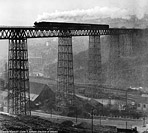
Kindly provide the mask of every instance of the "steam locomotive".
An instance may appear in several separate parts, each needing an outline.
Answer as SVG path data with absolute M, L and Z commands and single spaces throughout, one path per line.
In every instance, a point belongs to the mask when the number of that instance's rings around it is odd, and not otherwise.
M 45 28 L 58 29 L 62 29 L 77 30 L 89 30 L 102 29 L 100 30 L 104 29 L 108 29 L 109 27 L 109 25 L 92 24 L 78 23 L 74 23 L 60 22 L 46 22 L 42 21 L 44 22 L 35 22 L 34 25 L 35 28 Z

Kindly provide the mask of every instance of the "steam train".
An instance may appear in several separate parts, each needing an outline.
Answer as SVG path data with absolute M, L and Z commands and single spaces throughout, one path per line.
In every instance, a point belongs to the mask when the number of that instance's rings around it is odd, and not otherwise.
M 46 22 L 42 21 L 44 22 L 35 22 L 34 25 L 35 28 L 45 28 L 58 29 L 62 29 L 77 30 L 91 30 L 102 29 L 100 30 L 104 29 L 108 29 L 109 27 L 109 25 L 92 24 L 80 23 L 74 23 L 60 22 Z

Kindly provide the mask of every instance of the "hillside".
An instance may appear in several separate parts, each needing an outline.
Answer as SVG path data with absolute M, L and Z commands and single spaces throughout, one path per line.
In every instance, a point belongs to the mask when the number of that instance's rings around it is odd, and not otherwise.
M 118 87 L 138 87 L 143 86 L 146 90 L 148 87 L 148 73 L 147 75 L 148 69 L 148 40 L 147 38 L 148 32 L 146 29 L 145 31 L 141 33 L 136 35 L 136 38 L 134 38 L 134 43 L 132 52 L 133 51 L 131 56 L 123 55 L 118 58 L 114 59 L 114 63 L 112 64 L 112 68 L 109 68 L 110 60 L 109 62 L 110 55 L 109 57 L 110 49 L 110 44 L 108 36 L 105 36 L 101 38 L 101 43 L 102 71 L 103 83 L 106 84 Z M 79 54 L 74 55 L 74 71 L 75 81 L 84 82 L 88 81 L 87 80 L 86 76 L 87 78 L 88 62 L 87 64 L 88 58 L 88 50 L 87 50 L 77 53 Z M 53 64 L 47 65 L 44 69 L 44 73 L 56 78 L 57 62 Z M 111 71 L 112 78 L 107 77 Z

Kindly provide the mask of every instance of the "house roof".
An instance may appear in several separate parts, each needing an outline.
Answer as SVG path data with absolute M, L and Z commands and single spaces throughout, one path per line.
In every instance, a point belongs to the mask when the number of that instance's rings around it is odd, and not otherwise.
M 0 95 L 4 97 L 5 101 L 7 99 L 8 93 L 7 91 L 0 91 Z M 33 101 L 38 97 L 38 96 L 39 95 L 35 94 L 30 93 L 30 100 Z
M 45 85 L 43 89 L 39 95 L 36 99 L 35 101 L 37 102 L 41 101 L 39 102 L 43 102 L 45 100 L 50 99 L 52 101 L 56 100 L 55 99 L 55 95 L 53 91 L 48 87 L 50 86 Z
M 40 95 L 30 93 L 30 100 L 33 101 Z
M 45 88 L 49 88 L 48 85 L 40 83 L 34 82 L 30 82 L 30 100 L 33 101 L 34 101 Z M 6 98 L 4 99 L 7 99 L 8 93 L 7 91 L 0 91 L 0 95 L 2 95 Z
M 48 85 L 40 83 L 34 82 L 30 82 L 30 93 L 37 94 L 38 96 L 45 87 L 46 86 Z
M 134 102 L 139 103 L 148 104 L 148 97 L 137 97 L 136 101 Z
M 41 92 L 45 87 L 46 86 L 48 85 L 36 82 L 30 82 L 30 94 L 35 94 L 39 95 Z M 7 90 L 8 86 L 8 84 L 6 87 Z

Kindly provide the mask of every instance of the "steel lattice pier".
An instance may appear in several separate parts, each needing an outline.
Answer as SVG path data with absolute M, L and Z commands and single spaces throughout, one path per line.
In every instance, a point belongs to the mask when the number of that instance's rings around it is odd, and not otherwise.
M 30 106 L 30 101 L 29 82 L 29 77 L 28 58 L 28 54 L 27 43 L 27 39 L 25 38 L 17 37 L 17 35 L 15 35 L 13 39 L 9 39 L 9 50 L 8 69 L 8 73 L 9 77 L 8 82 L 8 112 L 14 114 L 31 115 Z
M 68 37 L 59 37 L 58 40 L 58 61 L 57 76 L 58 81 L 57 86 L 58 84 L 57 91 L 57 97 L 58 103 L 57 101 L 58 106 L 60 106 L 59 102 L 62 100 L 64 100 L 66 106 L 67 104 L 72 105 L 73 103 L 75 93 L 74 88 L 74 81 L 73 64 L 73 59 L 72 42 L 72 37 L 70 36 L 66 36 Z
M 89 36 L 89 54 L 88 69 L 88 78 L 90 81 L 91 82 L 94 84 L 101 84 L 101 49 L 100 40 L 100 36 Z

